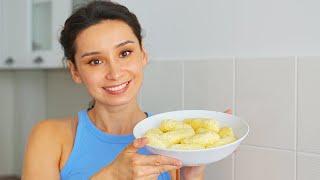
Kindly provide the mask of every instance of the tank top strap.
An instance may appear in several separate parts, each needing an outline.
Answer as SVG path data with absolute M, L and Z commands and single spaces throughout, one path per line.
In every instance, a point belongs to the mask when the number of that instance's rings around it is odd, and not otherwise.
M 65 164 L 63 168 L 61 169 L 60 174 L 61 178 L 64 179 L 63 177 L 67 177 L 69 173 L 70 172 L 71 172 L 73 165 L 72 163 L 75 162 L 75 161 L 77 157 L 76 157 L 79 151 L 83 137 L 83 134 L 85 126 L 85 121 L 84 116 L 86 112 L 86 110 L 82 110 L 78 112 L 78 121 L 75 135 L 72 149 L 68 159 Z

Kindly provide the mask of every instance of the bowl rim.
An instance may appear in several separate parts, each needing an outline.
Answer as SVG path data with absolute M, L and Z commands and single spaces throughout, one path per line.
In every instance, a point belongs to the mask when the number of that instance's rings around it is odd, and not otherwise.
M 177 110 L 175 111 L 170 111 L 156 114 L 149 116 L 146 118 L 138 122 L 135 126 L 133 130 L 133 134 L 135 138 L 137 138 L 134 132 L 136 131 L 136 126 L 137 128 L 138 124 L 147 119 L 156 116 L 161 116 L 162 114 L 173 113 L 189 111 L 208 112 L 220 113 L 226 115 L 231 116 L 237 119 L 246 126 L 247 130 L 245 134 L 240 138 L 239 138 L 235 141 L 234 142 L 219 146 L 215 147 L 206 148 L 202 149 L 171 149 L 158 147 L 152 146 L 146 144 L 145 146 L 149 147 L 147 148 L 152 148 L 158 150 L 170 152 L 204 152 L 209 151 L 222 149 L 227 147 L 232 146 L 238 143 L 239 143 L 245 139 L 249 133 L 250 129 L 248 123 L 244 120 L 235 115 L 222 112 L 206 110 Z

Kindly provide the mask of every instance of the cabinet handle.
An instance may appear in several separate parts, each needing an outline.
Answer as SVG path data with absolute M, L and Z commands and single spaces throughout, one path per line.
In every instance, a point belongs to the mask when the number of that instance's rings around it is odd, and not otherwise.
M 39 64 L 40 64 L 44 62 L 43 58 L 39 56 L 40 57 L 36 57 L 34 60 L 34 63 Z
M 14 64 L 15 61 L 14 60 L 12 57 L 8 57 L 5 61 L 5 64 L 10 65 Z

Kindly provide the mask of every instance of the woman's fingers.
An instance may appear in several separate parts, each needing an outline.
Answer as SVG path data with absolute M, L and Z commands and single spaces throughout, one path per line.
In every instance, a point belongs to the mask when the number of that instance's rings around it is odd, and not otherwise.
M 225 110 L 224 113 L 231 114 L 232 114 L 232 109 L 228 108 L 230 109 Z
M 138 149 L 142 148 L 143 147 L 148 143 L 148 139 L 145 137 L 143 137 L 141 138 L 136 139 L 132 142 L 134 143 L 129 144 L 124 151 L 124 152 L 135 153 L 139 150 Z
M 140 177 L 134 179 L 136 180 L 157 180 L 159 175 L 160 174 L 149 174 L 151 175 L 147 175 Z
M 133 157 L 134 164 L 138 165 L 153 166 L 165 165 L 182 166 L 181 161 L 178 160 L 170 157 L 159 155 L 142 155 L 136 154 L 134 158 Z
M 144 176 L 142 177 L 149 176 L 154 176 L 152 175 L 158 176 L 162 173 L 168 171 L 175 170 L 181 167 L 173 165 L 160 165 L 158 166 L 137 166 L 135 170 L 134 171 L 134 175 L 135 177 L 139 177 Z

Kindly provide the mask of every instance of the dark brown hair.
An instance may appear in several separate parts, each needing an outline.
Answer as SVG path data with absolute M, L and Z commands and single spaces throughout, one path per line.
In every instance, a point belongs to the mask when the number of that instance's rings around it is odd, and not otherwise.
M 120 20 L 128 24 L 131 29 L 137 38 L 141 47 L 142 36 L 141 35 L 141 27 L 137 18 L 137 17 L 124 6 L 110 1 L 94 1 L 76 10 L 65 22 L 63 30 L 61 32 L 60 38 L 60 42 L 63 48 L 65 58 L 75 63 L 75 59 L 74 58 L 76 50 L 76 46 L 75 41 L 78 34 L 82 31 L 91 26 L 99 23 L 104 20 Z

